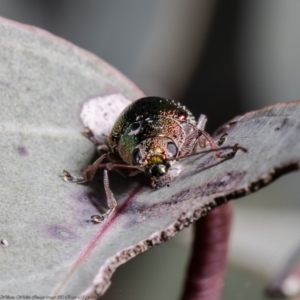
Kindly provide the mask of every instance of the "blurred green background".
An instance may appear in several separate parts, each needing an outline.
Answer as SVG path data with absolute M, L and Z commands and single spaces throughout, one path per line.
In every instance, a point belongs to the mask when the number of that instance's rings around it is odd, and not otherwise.
M 43 28 L 99 56 L 124 73 L 148 95 L 157 95 L 175 99 L 185 103 L 197 117 L 201 112 L 208 116 L 208 132 L 212 131 L 234 116 L 278 102 L 300 99 L 300 34 L 300 0 L 262 0 L 186 0 L 124 0 L 120 1 L 88 0 L 0 0 L 0 16 Z M 235 217 L 231 239 L 229 268 L 223 299 L 230 300 L 267 299 L 263 293 L 264 287 L 270 278 L 277 272 L 300 243 L 300 196 L 299 173 L 294 173 L 280 179 L 270 186 L 248 197 L 238 200 L 235 204 Z M 172 240 L 143 254 L 120 268 L 113 278 L 113 285 L 102 299 L 149 299 L 164 300 L 179 299 L 180 292 L 188 259 L 192 233 L 190 229 L 181 233 Z

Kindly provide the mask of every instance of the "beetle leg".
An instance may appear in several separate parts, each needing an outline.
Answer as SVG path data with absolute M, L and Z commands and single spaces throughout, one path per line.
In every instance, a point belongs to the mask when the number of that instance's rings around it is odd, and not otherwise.
M 89 127 L 85 127 L 83 132 L 82 133 L 83 135 L 96 145 L 99 145 L 99 143 L 95 137 L 93 132 L 92 131 Z
M 110 152 L 109 146 L 105 144 L 100 144 L 102 145 L 98 145 L 96 149 L 97 149 L 97 151 L 99 154 L 100 155 L 104 154 L 102 153 L 106 153 Z
M 98 169 L 102 167 L 101 162 L 108 157 L 109 153 L 106 153 L 101 156 L 91 165 L 87 166 L 82 177 L 75 177 L 71 175 L 68 171 L 64 170 L 62 175 L 64 180 L 70 182 L 78 183 L 79 184 L 89 181 L 91 181 L 95 175 Z
M 113 212 L 115 209 L 117 205 L 117 204 L 116 200 L 110 188 L 109 183 L 108 172 L 105 168 L 104 173 L 104 181 L 103 179 L 104 187 L 107 199 L 107 204 L 109 208 L 108 211 L 103 214 L 99 215 L 92 215 L 91 218 L 93 222 L 98 223 L 102 222 L 108 218 Z
M 219 151 L 217 151 L 216 150 L 220 149 L 219 148 L 218 146 L 212 138 L 208 133 L 204 131 L 200 131 L 200 137 L 198 138 L 201 138 L 201 136 L 205 136 L 204 137 L 208 142 L 209 143 L 211 148 L 216 151 L 216 153 L 214 154 L 218 157 L 220 157 L 220 155 L 221 155 Z
M 207 117 L 205 115 L 201 114 L 198 120 L 197 125 L 196 127 L 202 132 L 204 131 L 207 120 Z M 219 146 L 219 147 L 226 141 L 228 134 L 226 131 L 225 133 L 223 133 L 217 142 L 217 146 Z M 206 146 L 206 142 L 200 139 L 204 137 L 201 136 L 201 134 L 199 138 L 199 143 L 201 148 L 205 148 Z M 205 136 L 206 141 L 208 141 Z
M 228 136 L 228 133 L 226 132 L 224 133 L 223 133 L 217 142 L 217 145 L 220 147 L 226 140 Z
M 84 131 L 81 133 L 93 143 L 97 146 L 97 151 L 101 154 L 103 153 L 100 151 L 109 152 L 110 149 L 109 149 L 108 145 L 104 144 L 96 138 L 93 132 L 89 127 L 85 127 Z M 104 137 L 108 138 L 105 136 L 104 136 Z
M 197 124 L 197 128 L 202 131 L 206 128 L 205 127 L 207 121 L 207 117 L 205 115 L 201 114 L 198 120 Z
M 232 158 L 236 153 L 239 149 L 241 149 L 246 150 L 238 145 L 240 144 L 235 144 L 233 147 L 229 146 L 232 150 L 231 152 L 226 154 L 222 154 L 220 148 L 219 149 L 220 144 L 222 145 L 225 141 L 227 137 L 228 134 L 226 133 L 223 134 L 220 138 L 218 142 L 216 143 L 208 133 L 204 131 L 201 132 L 201 133 L 207 140 L 211 147 L 215 152 L 215 156 L 219 158 L 223 158 L 225 159 Z
M 232 147 L 232 151 L 224 155 L 222 155 L 218 158 L 223 158 L 228 159 L 234 157 L 237 152 L 239 149 L 245 152 L 247 152 L 247 150 L 239 145 L 240 144 L 236 144 Z

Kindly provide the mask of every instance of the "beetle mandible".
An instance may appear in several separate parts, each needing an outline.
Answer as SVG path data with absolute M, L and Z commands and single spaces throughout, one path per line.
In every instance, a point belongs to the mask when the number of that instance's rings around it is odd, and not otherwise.
M 229 153 L 222 155 L 220 147 L 227 137 L 227 133 L 223 134 L 216 143 L 213 139 L 204 129 L 206 121 L 206 117 L 201 115 L 197 124 L 191 112 L 184 106 L 172 100 L 159 97 L 144 97 L 134 102 L 124 109 L 117 119 L 107 139 L 108 144 L 99 144 L 95 138 L 92 131 L 88 127 L 84 133 L 89 139 L 97 145 L 100 156 L 94 163 L 86 168 L 82 177 L 74 177 L 68 172 L 64 170 L 63 175 L 64 180 L 79 183 L 83 183 L 87 181 L 91 181 L 98 169 L 104 168 L 104 186 L 109 209 L 105 214 L 92 216 L 92 220 L 99 223 L 108 218 L 117 206 L 117 203 L 109 186 L 108 171 L 115 170 L 126 176 L 133 176 L 139 173 L 144 173 L 150 176 L 152 187 L 157 188 L 167 185 L 169 186 L 174 176 L 171 175 L 170 169 L 172 165 L 182 159 L 203 152 L 193 153 L 198 144 L 202 149 L 210 146 L 211 151 L 215 151 L 215 157 L 227 159 L 233 157 L 239 149 L 245 150 L 237 144 L 226 147 L 233 150 Z

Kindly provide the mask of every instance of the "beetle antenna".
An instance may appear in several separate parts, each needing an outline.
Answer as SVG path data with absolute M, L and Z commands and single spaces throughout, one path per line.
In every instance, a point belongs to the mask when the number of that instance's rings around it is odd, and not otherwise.
M 99 165 L 99 168 L 104 168 L 110 171 L 111 170 L 119 168 L 128 169 L 136 169 L 142 171 L 144 170 L 144 167 L 141 165 L 135 165 L 137 166 L 133 165 L 122 164 L 114 163 L 105 163 L 107 164 L 103 164 Z
M 232 149 L 232 152 L 229 153 L 219 157 L 220 158 L 224 158 L 226 159 L 231 158 L 235 155 L 238 150 L 240 150 L 244 152 L 248 152 L 246 148 L 243 147 L 238 144 L 233 145 L 235 146 L 225 146 L 214 149 L 210 149 L 194 153 L 187 155 L 180 156 L 175 158 L 170 158 L 166 160 L 169 161 L 179 161 L 183 159 L 201 154 L 205 154 L 213 152 L 218 152 L 216 151 L 223 150 Z

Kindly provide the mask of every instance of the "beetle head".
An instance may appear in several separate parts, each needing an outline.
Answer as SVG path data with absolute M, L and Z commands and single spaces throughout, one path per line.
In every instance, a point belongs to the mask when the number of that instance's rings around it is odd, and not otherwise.
M 147 138 L 134 148 L 132 152 L 132 165 L 138 165 L 144 168 L 144 171 L 152 177 L 160 177 L 165 175 L 171 165 L 170 161 L 176 157 L 178 152 L 178 149 L 173 140 L 164 136 L 154 136 L 156 137 Z

